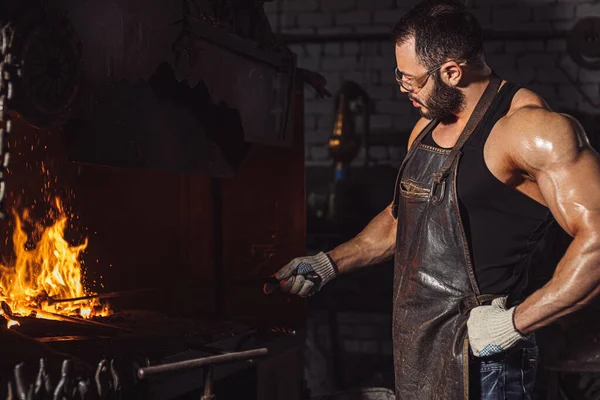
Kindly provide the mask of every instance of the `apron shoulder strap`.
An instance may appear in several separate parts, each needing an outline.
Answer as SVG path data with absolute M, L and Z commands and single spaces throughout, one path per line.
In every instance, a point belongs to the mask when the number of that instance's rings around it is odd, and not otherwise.
M 491 105 L 501 85 L 502 80 L 495 74 L 493 74 L 492 78 L 478 102 L 459 138 L 452 150 L 439 171 L 434 174 L 434 183 L 438 185 L 445 181 L 453 164 L 459 155 L 465 143 L 480 123 Z
M 396 180 L 393 199 L 392 208 L 392 215 L 395 220 L 398 216 L 397 213 L 399 197 L 399 188 L 401 176 L 405 165 L 407 161 L 411 158 L 414 153 L 416 149 L 426 136 L 436 127 L 440 120 L 435 119 L 430 121 L 414 140 L 403 161 L 399 169 Z

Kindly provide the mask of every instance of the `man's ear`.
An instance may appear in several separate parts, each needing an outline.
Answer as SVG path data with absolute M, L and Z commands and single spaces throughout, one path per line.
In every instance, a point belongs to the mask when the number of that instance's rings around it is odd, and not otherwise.
M 440 70 L 441 78 L 447 85 L 456 87 L 459 83 L 462 78 L 463 72 L 462 67 L 458 63 L 454 61 L 450 61 L 445 64 Z

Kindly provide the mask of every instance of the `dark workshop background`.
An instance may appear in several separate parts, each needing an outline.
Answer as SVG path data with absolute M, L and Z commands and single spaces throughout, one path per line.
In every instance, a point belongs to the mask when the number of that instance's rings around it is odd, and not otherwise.
M 298 56 L 298 66 L 322 74 L 327 80 L 327 88 L 334 96 L 321 99 L 310 87 L 305 88 L 305 134 L 307 183 L 308 251 L 328 250 L 351 237 L 391 200 L 396 171 L 404 156 L 407 137 L 419 115 L 399 89 L 394 78 L 394 45 L 389 39 L 391 29 L 405 11 L 417 2 L 405 0 L 275 0 L 264 4 L 273 28 Z M 502 77 L 521 84 L 541 95 L 554 110 L 574 115 L 581 121 L 594 145 L 599 128 L 600 72 L 578 66 L 569 53 L 566 38 L 577 22 L 587 17 L 600 15 L 600 1 L 576 0 L 476 0 L 469 3 L 486 32 L 485 49 L 487 63 Z M 311 299 L 306 373 L 311 396 L 356 386 L 392 386 L 391 333 L 391 263 L 370 270 L 342 277 Z M 337 218 L 326 218 L 333 185 L 333 164 L 326 146 L 333 130 L 335 93 L 346 79 L 359 84 L 373 100 L 373 113 L 370 119 L 370 144 L 368 165 L 364 167 L 364 146 L 352 163 L 337 203 Z

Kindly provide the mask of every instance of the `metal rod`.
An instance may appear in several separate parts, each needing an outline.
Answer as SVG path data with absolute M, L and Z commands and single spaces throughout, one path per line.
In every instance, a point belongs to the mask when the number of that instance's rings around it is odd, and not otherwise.
M 48 304 L 51 305 L 57 303 L 72 302 L 95 299 L 106 299 L 123 297 L 132 296 L 158 291 L 158 289 L 152 288 L 148 288 L 146 289 L 142 289 L 126 291 L 115 292 L 91 295 L 72 298 L 56 299 L 50 296 L 48 298 Z
M 137 374 L 138 378 L 142 380 L 149 376 L 154 375 L 178 371 L 194 369 L 222 364 L 249 360 L 250 359 L 265 356 L 269 353 L 266 348 L 261 348 L 252 350 L 240 352 L 236 352 L 213 356 L 204 357 L 195 359 L 159 365 L 141 368 L 138 369 Z
M 392 41 L 392 37 L 390 32 L 383 32 L 379 33 L 359 33 L 337 34 L 282 34 L 278 36 L 283 43 L 288 44 L 322 43 L 329 42 L 346 42 L 350 41 L 363 42 L 371 42 Z M 567 37 L 568 31 L 500 31 L 484 30 L 483 34 L 484 40 L 492 41 L 496 40 L 513 41 L 547 40 L 556 39 L 564 40 Z

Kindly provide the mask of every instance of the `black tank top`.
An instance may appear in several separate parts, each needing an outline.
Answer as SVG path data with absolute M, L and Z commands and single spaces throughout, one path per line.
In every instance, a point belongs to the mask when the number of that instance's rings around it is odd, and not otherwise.
M 511 294 L 512 300 L 519 301 L 527 287 L 529 268 L 534 251 L 553 219 L 548 208 L 498 180 L 490 171 L 484 161 L 484 145 L 496 122 L 505 115 L 515 94 L 521 88 L 513 83 L 508 82 L 503 85 L 478 128 L 464 145 L 458 169 L 457 188 L 460 211 L 471 253 L 476 278 L 482 294 Z M 424 138 L 423 143 L 431 146 L 440 147 L 434 141 L 431 132 Z

